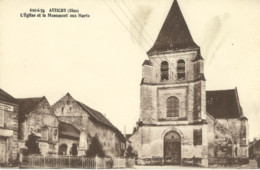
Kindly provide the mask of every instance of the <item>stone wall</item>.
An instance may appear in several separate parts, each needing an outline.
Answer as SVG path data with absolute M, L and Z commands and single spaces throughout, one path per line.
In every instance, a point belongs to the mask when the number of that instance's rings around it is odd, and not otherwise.
M 164 137 L 167 132 L 174 131 L 178 133 L 181 137 L 181 158 L 191 158 L 195 157 L 205 159 L 207 159 L 208 152 L 207 129 L 207 125 L 205 124 L 206 125 L 186 126 L 139 126 L 137 130 L 129 139 L 134 150 L 138 155 L 138 157 L 163 157 L 164 155 Z M 194 145 L 194 130 L 197 129 L 201 129 L 202 133 L 202 143 L 199 145 Z
M 235 141 L 234 141 L 237 145 L 237 155 L 240 157 L 246 157 L 246 159 L 249 155 L 248 151 L 249 139 L 249 132 L 248 123 L 247 119 L 239 118 L 235 119 L 217 119 L 219 122 L 232 132 L 235 138 Z
M 186 120 L 189 122 L 199 121 L 203 119 L 206 119 L 205 114 L 206 107 L 205 96 L 205 81 L 197 81 L 199 82 L 185 83 L 181 84 L 163 85 L 141 85 L 140 101 L 140 120 L 145 124 L 153 123 L 157 123 L 161 121 L 167 121 Z M 179 103 L 179 118 L 166 118 L 166 100 L 172 96 L 178 97 Z
M 185 77 L 186 77 L 184 81 L 189 81 L 194 80 L 194 74 L 195 76 L 194 69 L 194 64 L 193 60 L 194 60 L 198 52 L 194 51 L 189 51 L 191 52 L 183 52 L 160 55 L 157 55 L 149 56 L 149 58 L 152 64 L 153 65 L 148 67 L 153 67 L 152 72 L 151 69 L 143 69 L 143 73 L 144 81 L 149 80 L 151 80 L 151 76 L 152 78 L 152 82 L 147 82 L 150 83 L 158 83 L 171 84 L 176 83 L 183 82 L 183 80 L 178 80 L 177 77 L 177 61 L 180 60 L 184 60 L 185 62 Z M 161 73 L 160 66 L 161 68 L 161 62 L 163 61 L 167 61 L 169 66 L 169 80 L 164 81 L 162 82 L 160 77 Z M 143 67 L 147 68 L 148 66 L 144 65 Z
M 210 115 L 207 115 L 208 129 L 208 153 L 209 157 L 234 157 L 235 155 L 235 149 L 236 145 L 234 142 L 234 137 L 232 133 L 224 126 L 221 124 L 215 119 Z
M 3 106 L 5 107 L 1 107 L 1 116 L 3 123 L 3 127 L 2 125 L 0 131 L 1 129 L 0 138 L 4 141 L 6 148 L 5 147 L 6 150 L 5 161 L 8 162 L 10 158 L 11 159 L 15 160 L 17 158 L 18 148 L 18 105 L 13 103 L 4 102 L 0 101 L 1 106 Z M 6 107 L 10 108 L 8 109 L 4 108 Z

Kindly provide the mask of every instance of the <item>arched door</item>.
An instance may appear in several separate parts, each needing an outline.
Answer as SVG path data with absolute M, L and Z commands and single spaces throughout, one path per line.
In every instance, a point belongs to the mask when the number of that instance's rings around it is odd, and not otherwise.
M 178 165 L 181 163 L 181 139 L 180 135 L 176 132 L 175 131 L 171 131 L 167 133 L 164 138 L 164 160 L 165 164 Z
M 63 144 L 59 146 L 58 156 L 59 155 L 67 155 L 67 145 L 65 144 Z

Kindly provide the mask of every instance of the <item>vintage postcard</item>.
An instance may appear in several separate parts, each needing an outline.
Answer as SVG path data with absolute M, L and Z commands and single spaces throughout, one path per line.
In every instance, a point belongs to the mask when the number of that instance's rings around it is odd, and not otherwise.
M 228 0 L 75 0 L 0 0 L 0 168 L 37 168 L 119 169 L 154 169 L 163 168 L 167 169 L 214 168 L 250 169 L 260 167 L 260 127 L 259 123 L 260 101 L 260 32 L 260 0 Z

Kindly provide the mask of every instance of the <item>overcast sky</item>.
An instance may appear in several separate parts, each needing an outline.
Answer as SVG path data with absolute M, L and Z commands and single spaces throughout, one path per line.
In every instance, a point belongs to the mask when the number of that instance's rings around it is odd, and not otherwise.
M 153 44 L 172 4 L 172 0 L 50 0 L 0 0 L 0 87 L 17 98 L 46 96 L 51 105 L 68 92 L 76 99 L 101 112 L 107 116 L 111 122 L 123 132 L 126 125 L 127 133 L 131 133 L 134 126 L 139 117 L 140 89 L 142 63 L 147 57 L 146 53 Z M 179 4 L 194 40 L 201 48 L 205 63 L 206 88 L 209 90 L 238 88 L 240 102 L 245 115 L 249 118 L 250 134 L 251 139 L 260 135 L 260 115 L 260 65 L 260 0 L 178 0 Z M 29 12 L 29 8 L 41 8 L 48 12 L 49 8 L 71 8 L 78 9 L 81 14 L 89 14 L 90 18 L 20 18 L 20 13 Z

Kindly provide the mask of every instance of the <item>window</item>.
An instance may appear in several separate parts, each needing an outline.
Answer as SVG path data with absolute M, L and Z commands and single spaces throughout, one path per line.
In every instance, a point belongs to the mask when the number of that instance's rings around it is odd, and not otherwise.
M 53 141 L 57 141 L 58 137 L 58 129 L 54 128 L 56 129 L 53 129 Z
M 0 110 L 0 127 L 4 127 L 4 110 Z
M 241 127 L 240 134 L 240 146 L 245 146 L 246 144 L 246 128 L 245 127 Z
M 167 61 L 163 61 L 162 63 L 161 61 L 161 81 L 166 80 L 168 80 L 169 76 L 169 72 L 168 74 L 169 70 L 168 63 Z
M 179 80 L 184 80 L 185 78 L 185 61 L 183 60 L 179 60 L 177 63 L 177 76 Z
M 194 132 L 194 136 L 193 134 L 194 140 L 194 146 L 197 145 L 202 145 L 202 129 L 195 129 Z
M 64 114 L 64 107 L 62 107 L 61 110 L 62 114 Z
M 167 108 L 167 117 L 179 117 L 179 101 L 177 97 L 173 96 L 171 98 L 170 96 L 167 100 L 166 106 Z
M 42 128 L 41 133 L 41 139 L 44 140 L 48 140 L 48 128 Z

